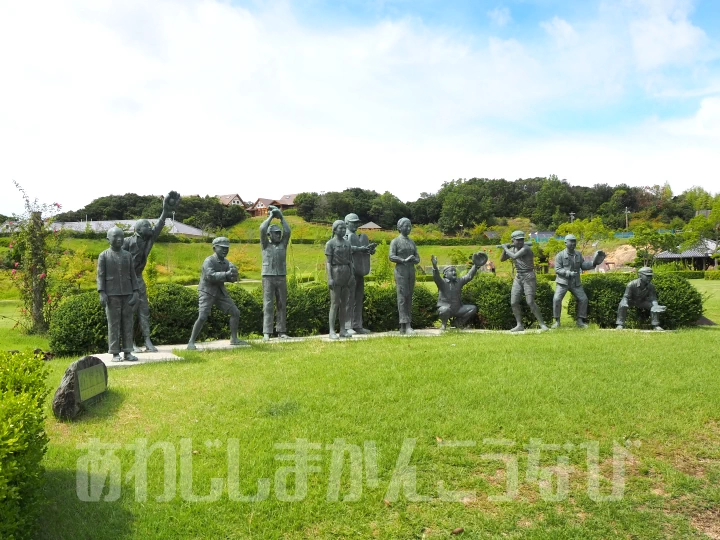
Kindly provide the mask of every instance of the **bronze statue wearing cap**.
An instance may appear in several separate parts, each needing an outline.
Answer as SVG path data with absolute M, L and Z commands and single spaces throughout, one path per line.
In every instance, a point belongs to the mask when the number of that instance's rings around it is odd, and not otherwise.
M 589 270 L 594 268 L 604 260 L 606 254 L 600 250 L 595 252 L 592 261 L 585 261 L 581 253 L 576 251 L 577 238 L 573 235 L 569 234 L 565 236 L 566 248 L 557 254 L 555 259 L 556 289 L 553 298 L 553 313 L 554 321 L 552 328 L 560 327 L 560 320 L 562 309 L 562 301 L 568 290 L 574 295 L 577 301 L 577 326 L 581 328 L 587 328 L 586 318 L 587 314 L 588 298 L 581 284 L 580 275 L 583 270 Z
M 438 288 L 438 299 L 437 304 L 438 312 L 441 322 L 441 330 L 446 330 L 449 319 L 453 317 L 456 327 L 463 327 L 477 312 L 477 306 L 469 304 L 462 304 L 462 287 L 472 280 L 478 269 L 486 263 L 488 258 L 486 253 L 479 252 L 472 255 L 472 267 L 463 277 L 457 278 L 457 270 L 455 266 L 448 266 L 444 268 L 442 278 L 440 274 L 437 263 L 438 261 L 436 255 L 431 255 L 431 261 L 433 268 L 433 278 Z
M 659 305 L 654 285 L 652 284 L 653 272 L 650 267 L 642 267 L 638 272 L 639 277 L 631 282 L 627 285 L 622 299 L 618 307 L 616 326 L 617 329 L 623 329 L 629 307 L 635 307 L 650 310 L 651 318 L 651 323 L 654 330 L 659 331 L 664 330 L 660 327 L 659 314 L 665 311 L 667 307 Z
M 214 254 L 207 257 L 203 263 L 198 291 L 199 297 L 199 316 L 193 327 L 191 336 L 187 346 L 187 350 L 196 350 L 195 342 L 199 335 L 203 326 L 210 314 L 212 306 L 215 305 L 225 312 L 230 314 L 231 345 L 248 345 L 243 341 L 238 339 L 238 331 L 240 312 L 225 288 L 225 282 L 236 282 L 239 276 L 238 268 L 226 259 L 230 246 L 230 240 L 224 236 L 213 239 L 212 245 Z
M 354 213 L 350 213 L 344 219 L 347 230 L 346 238 L 350 243 L 352 251 L 352 266 L 353 270 L 349 287 L 349 296 L 347 305 L 348 313 L 346 319 L 346 329 L 349 334 L 367 334 L 371 332 L 363 326 L 364 281 L 366 275 L 370 274 L 370 255 L 375 254 L 376 243 L 370 243 L 367 234 L 357 234 L 357 230 L 360 223 L 359 217 Z
M 524 292 L 526 301 L 537 320 L 543 332 L 548 329 L 544 322 L 541 312 L 535 301 L 537 285 L 536 275 L 534 265 L 534 254 L 530 246 L 525 244 L 525 235 L 523 231 L 517 230 L 511 234 L 512 244 L 504 244 L 497 246 L 503 250 L 500 258 L 501 262 L 510 259 L 514 266 L 514 277 L 511 292 L 511 308 L 517 324 L 510 332 L 519 332 L 525 330 L 522 320 L 522 310 L 521 301 Z
M 286 329 L 287 292 L 286 269 L 286 255 L 291 233 L 290 228 L 280 209 L 270 204 L 268 208 L 268 216 L 260 226 L 260 238 L 262 254 L 263 320 L 263 339 L 267 341 L 273 332 L 273 316 L 275 311 L 275 327 L 279 337 L 283 339 L 287 338 Z M 280 219 L 282 230 L 277 224 L 269 225 L 273 218 Z

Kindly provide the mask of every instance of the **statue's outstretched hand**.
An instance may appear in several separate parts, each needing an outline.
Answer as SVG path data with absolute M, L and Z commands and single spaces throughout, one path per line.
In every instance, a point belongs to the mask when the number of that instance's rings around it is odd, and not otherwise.
M 180 194 L 175 191 L 170 191 L 163 201 L 163 208 L 167 211 L 173 211 L 178 205 L 180 198 Z

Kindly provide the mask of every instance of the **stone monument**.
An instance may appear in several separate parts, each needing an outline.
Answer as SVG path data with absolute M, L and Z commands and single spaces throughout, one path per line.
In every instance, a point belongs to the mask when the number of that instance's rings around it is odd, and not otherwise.
M 586 328 L 588 298 L 581 284 L 580 275 L 582 271 L 594 268 L 604 260 L 606 254 L 600 250 L 595 252 L 592 261 L 584 261 L 582 254 L 576 251 L 576 237 L 569 233 L 565 238 L 566 248 L 555 256 L 556 288 L 553 299 L 553 312 L 554 322 L 551 328 L 559 328 L 563 299 L 568 290 L 574 295 L 577 301 L 577 327 Z
M 263 339 L 268 341 L 273 331 L 273 316 L 275 311 L 275 327 L 279 337 L 283 339 L 287 339 L 286 317 L 287 299 L 286 264 L 286 254 L 291 232 L 290 228 L 281 211 L 271 204 L 268 208 L 268 217 L 260 226 L 260 237 L 262 253 L 263 320 Z M 280 219 L 282 229 L 276 224 L 269 225 L 273 218 Z
M 187 350 L 196 350 L 195 342 L 210 314 L 213 304 L 230 315 L 231 345 L 249 345 L 244 341 L 240 340 L 237 335 L 238 331 L 240 312 L 232 299 L 229 295 L 225 286 L 225 282 L 236 282 L 239 277 L 238 268 L 226 259 L 230 246 L 230 240 L 225 237 L 216 237 L 212 243 L 214 254 L 206 258 L 202 266 L 200 281 L 198 288 L 199 302 L 199 316 L 193 326 L 192 333 L 187 346 Z
M 433 270 L 433 278 L 438 288 L 438 299 L 437 304 L 438 312 L 441 322 L 441 330 L 446 330 L 449 319 L 453 317 L 456 327 L 463 327 L 477 312 L 477 307 L 473 305 L 464 305 L 461 298 L 462 288 L 473 279 L 479 267 L 483 266 L 488 260 L 487 254 L 480 252 L 473 254 L 472 258 L 473 264 L 469 271 L 463 277 L 457 278 L 457 270 L 455 266 L 448 266 L 443 269 L 443 274 L 441 278 L 437 263 L 437 257 L 432 254 L 431 259 Z
M 412 226 L 408 218 L 403 217 L 397 222 L 397 227 L 400 234 L 391 241 L 389 249 L 389 261 L 396 263 L 394 274 L 396 286 L 400 328 L 400 333 L 407 335 L 415 333 L 411 327 L 412 309 L 412 299 L 415 283 L 415 265 L 419 263 L 420 259 L 417 248 L 413 240 L 409 238 Z
M 351 337 L 346 327 L 346 320 L 349 314 L 348 302 L 353 274 L 352 261 L 352 247 L 350 241 L 345 238 L 347 228 L 344 220 L 335 220 L 332 228 L 333 236 L 325 245 L 326 267 L 331 303 L 329 314 L 329 339 L 338 339 L 338 335 L 335 331 L 335 320 L 339 313 L 339 337 Z
M 118 227 L 112 227 L 106 234 L 111 247 L 102 252 L 98 258 L 97 271 L 97 289 L 99 293 L 101 303 L 105 308 L 108 325 L 108 343 L 113 362 L 128 361 L 137 361 L 137 357 L 132 354 L 133 348 L 133 306 L 138 302 L 138 284 L 132 258 L 129 252 L 122 249 L 124 238 L 124 232 Z M 124 358 L 120 357 L 121 349 L 124 354 Z
M 511 234 L 511 244 L 507 245 L 503 244 L 497 247 L 503 250 L 500 261 L 511 260 L 514 268 L 514 277 L 511 292 L 511 308 L 517 324 L 510 332 L 519 332 L 525 330 L 522 320 L 522 298 L 523 292 L 527 303 L 538 322 L 542 331 L 548 330 L 538 306 L 535 301 L 537 285 L 537 280 L 534 265 L 534 254 L 530 246 L 525 244 L 525 235 L 523 231 L 517 230 Z
M 85 407 L 99 400 L 105 395 L 108 385 L 107 367 L 99 358 L 92 356 L 85 356 L 71 364 L 67 369 L 56 392 L 52 401 L 52 410 L 57 419 L 74 419 Z
M 138 286 L 138 302 L 134 305 L 134 310 L 138 317 L 140 327 L 144 340 L 147 352 L 157 352 L 157 348 L 151 343 L 150 334 L 149 307 L 146 286 L 143 276 L 143 271 L 146 265 L 150 251 L 163 229 L 166 219 L 177 207 L 181 196 L 176 191 L 170 191 L 163 201 L 162 212 L 153 228 L 147 219 L 141 219 L 136 222 L 133 235 L 124 239 L 123 248 L 132 255 Z
M 349 334 L 367 334 L 371 332 L 363 326 L 364 281 L 366 275 L 370 274 L 370 255 L 375 254 L 376 244 L 370 243 L 367 234 L 356 234 L 360 221 L 356 213 L 350 213 L 344 218 L 347 229 L 346 237 L 350 242 L 352 250 L 352 263 L 353 273 L 350 286 L 348 305 L 348 314 L 346 318 L 346 327 Z
M 653 272 L 650 267 L 642 267 L 638 272 L 639 277 L 629 283 L 626 287 L 623 297 L 618 306 L 617 319 L 617 329 L 623 329 L 629 307 L 633 307 L 650 310 L 651 318 L 651 323 L 654 330 L 659 331 L 664 330 L 660 327 L 659 314 L 667 310 L 665 306 L 659 305 L 654 285 L 652 284 Z

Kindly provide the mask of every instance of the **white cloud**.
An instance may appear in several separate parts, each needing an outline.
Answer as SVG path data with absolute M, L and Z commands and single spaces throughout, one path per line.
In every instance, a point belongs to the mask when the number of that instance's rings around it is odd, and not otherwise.
M 689 64 L 694 62 L 707 40 L 705 32 L 700 28 L 692 24 L 688 17 L 691 9 L 691 3 L 686 0 L 635 0 L 633 4 L 639 14 L 630 24 L 630 30 L 635 61 L 640 69 L 645 70 L 656 69 L 666 65 Z
M 510 10 L 506 7 L 497 7 L 487 13 L 488 16 L 492 22 L 496 25 L 500 27 L 504 27 L 512 20 Z
M 552 20 L 542 22 L 541 25 L 544 30 L 552 37 L 557 45 L 561 47 L 565 47 L 575 45 L 578 40 L 578 35 L 574 28 L 568 22 L 556 16 Z
M 415 199 L 421 191 L 436 191 L 444 180 L 475 175 L 514 178 L 555 173 L 572 181 L 630 181 L 644 168 L 660 173 L 672 169 L 669 158 L 690 147 L 681 134 L 658 128 L 660 158 L 648 158 L 650 149 L 635 147 L 632 137 L 551 136 L 543 126 L 537 111 L 571 114 L 607 104 L 623 95 L 633 63 L 626 53 L 630 39 L 603 19 L 582 24 L 556 18 L 546 24 L 554 41 L 583 36 L 571 48 L 434 29 L 411 17 L 371 25 L 318 30 L 300 24 L 286 4 L 269 4 L 264 11 L 252 12 L 224 2 L 209 0 L 130 2 L 71 0 L 43 3 L 7 2 L 0 6 L 0 52 L 0 76 L 4 83 L 0 88 L 0 214 L 21 210 L 21 199 L 13 193 L 11 179 L 16 179 L 33 195 L 75 209 L 107 193 L 162 193 L 174 188 L 185 194 L 239 193 L 249 199 L 307 190 L 331 190 L 354 186 L 391 191 L 406 199 Z M 715 166 L 717 152 L 698 145 L 698 163 Z M 638 163 L 635 169 L 617 163 Z

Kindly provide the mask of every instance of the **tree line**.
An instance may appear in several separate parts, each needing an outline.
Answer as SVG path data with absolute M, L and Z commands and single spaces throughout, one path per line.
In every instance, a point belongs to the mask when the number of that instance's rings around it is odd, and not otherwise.
M 330 192 L 302 192 L 295 197 L 296 214 L 307 221 L 331 222 L 353 212 L 364 222 L 374 222 L 384 229 L 394 229 L 399 218 L 408 216 L 416 224 L 427 225 L 446 234 L 464 234 L 476 229 L 505 223 L 508 218 L 525 218 L 541 230 L 554 230 L 570 220 L 599 218 L 604 226 L 614 230 L 623 229 L 632 220 L 662 224 L 671 229 L 683 229 L 694 219 L 697 210 L 711 210 L 720 200 L 720 194 L 714 195 L 699 187 L 693 187 L 675 196 L 669 184 L 638 187 L 620 185 L 598 184 L 591 187 L 573 185 L 552 175 L 546 178 L 530 178 L 513 181 L 483 178 L 459 179 L 445 182 L 436 193 L 421 193 L 417 200 L 404 202 L 392 193 L 356 188 Z M 80 210 L 59 214 L 56 219 L 62 221 L 136 219 L 142 217 L 153 218 L 160 215 L 162 204 L 161 197 L 128 194 L 99 197 Z M 183 197 L 174 217 L 179 221 L 209 231 L 229 228 L 247 217 L 245 210 L 237 205 L 225 206 L 212 196 Z M 694 228 L 712 229 L 714 224 L 695 221 Z
M 540 229 L 553 230 L 572 219 L 591 219 L 599 217 L 605 226 L 612 229 L 623 229 L 626 223 L 626 213 L 636 219 L 657 222 L 680 228 L 693 219 L 697 210 L 710 209 L 720 198 L 698 187 L 694 187 L 678 195 L 673 194 L 669 184 L 640 187 L 633 187 L 623 184 L 612 187 L 608 184 L 597 184 L 591 187 L 569 185 L 567 181 L 552 175 L 546 178 L 519 179 L 515 181 L 482 178 L 460 179 L 447 182 L 435 193 L 422 193 L 416 201 L 403 202 L 390 192 L 383 193 L 359 188 L 352 188 L 337 192 L 306 192 L 298 194 L 295 200 L 298 215 L 308 221 L 330 221 L 344 217 L 348 212 L 355 212 L 363 222 L 373 221 L 383 228 L 393 229 L 399 217 L 408 216 L 416 224 L 436 224 L 443 233 L 454 234 L 461 233 L 479 225 L 491 226 L 511 217 L 527 218 Z
M 146 218 L 150 219 L 157 218 L 162 213 L 162 197 L 151 195 L 138 195 L 134 193 L 127 193 L 123 195 L 111 195 L 98 198 L 79 210 L 66 212 L 56 215 L 56 221 L 115 220 Z M 223 229 L 230 227 L 246 219 L 248 213 L 240 206 L 236 205 L 224 206 L 216 197 L 208 196 L 203 197 L 195 196 L 183 197 L 175 213 L 174 218 L 182 223 L 208 231 Z

